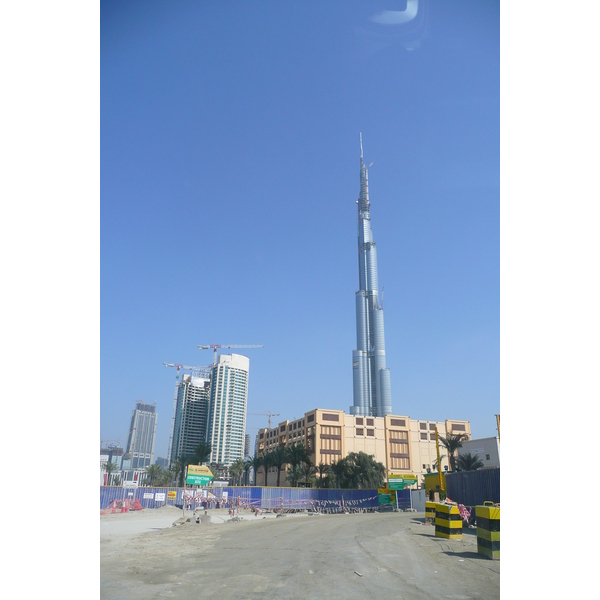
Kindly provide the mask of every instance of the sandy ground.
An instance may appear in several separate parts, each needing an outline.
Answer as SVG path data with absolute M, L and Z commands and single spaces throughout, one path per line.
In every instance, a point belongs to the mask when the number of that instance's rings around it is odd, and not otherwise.
M 342 598 L 346 600 L 384 597 L 390 594 L 396 599 L 416 600 L 447 599 L 460 600 L 499 599 L 499 561 L 493 561 L 477 555 L 475 528 L 463 530 L 463 541 L 436 539 L 433 526 L 423 524 L 424 513 L 399 513 L 332 515 L 287 515 L 279 519 L 272 514 L 255 518 L 242 511 L 243 522 L 228 522 L 227 510 L 209 510 L 212 523 L 196 524 L 191 512 L 185 512 L 190 521 L 182 522 L 182 512 L 172 507 L 121 514 L 105 515 L 100 517 L 101 599 L 133 600 L 171 598 L 267 599 L 273 598 L 314 599 Z

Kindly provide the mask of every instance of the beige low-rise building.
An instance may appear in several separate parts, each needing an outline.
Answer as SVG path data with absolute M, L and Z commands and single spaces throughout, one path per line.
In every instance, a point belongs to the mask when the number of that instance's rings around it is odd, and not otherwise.
M 306 447 L 314 465 L 329 465 L 345 457 L 352 452 L 365 452 L 386 466 L 388 474 L 415 474 L 420 484 L 425 473 L 433 470 L 437 459 L 435 437 L 436 425 L 439 435 L 446 437 L 448 433 L 464 433 L 471 439 L 470 425 L 468 421 L 450 420 L 436 422 L 412 420 L 407 416 L 388 415 L 384 417 L 372 417 L 351 415 L 339 410 L 315 409 L 306 413 L 299 419 L 282 421 L 275 427 L 258 430 L 256 448 L 259 456 L 278 447 L 301 443 Z M 277 485 L 277 467 L 270 467 L 266 485 Z M 441 468 L 447 467 L 448 461 L 445 451 L 440 444 Z M 264 485 L 264 470 L 261 466 L 256 477 L 256 485 Z M 280 476 L 280 485 L 287 486 L 284 464 Z

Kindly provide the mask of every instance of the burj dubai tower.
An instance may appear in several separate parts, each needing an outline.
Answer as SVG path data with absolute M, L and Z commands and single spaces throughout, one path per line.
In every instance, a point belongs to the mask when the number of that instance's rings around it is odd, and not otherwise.
M 380 417 L 392 413 L 390 379 L 390 371 L 386 366 L 383 309 L 379 304 L 378 285 L 377 252 L 371 228 L 368 182 L 368 168 L 364 163 L 361 133 L 360 140 L 360 195 L 357 201 L 358 211 L 358 243 L 359 289 L 356 293 L 356 319 L 357 349 L 352 351 L 353 371 L 353 404 L 350 408 L 350 414 Z

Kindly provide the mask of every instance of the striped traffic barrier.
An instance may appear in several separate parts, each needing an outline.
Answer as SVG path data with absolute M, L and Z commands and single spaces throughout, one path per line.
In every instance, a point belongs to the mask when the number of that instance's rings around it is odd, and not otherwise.
M 500 508 L 495 506 L 485 506 L 476 506 L 477 536 L 477 545 L 478 553 L 492 559 L 500 559 Z
M 428 501 L 425 504 L 425 522 L 434 524 L 435 523 L 436 503 Z
M 435 508 L 435 536 L 450 539 L 455 539 L 462 540 L 462 519 L 457 504 L 452 504 L 436 503 Z

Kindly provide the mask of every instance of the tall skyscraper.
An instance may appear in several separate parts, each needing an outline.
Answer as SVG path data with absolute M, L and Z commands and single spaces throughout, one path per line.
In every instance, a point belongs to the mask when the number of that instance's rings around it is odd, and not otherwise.
M 244 458 L 249 458 L 250 456 L 251 437 L 250 434 L 245 434 L 244 456 Z
M 205 440 L 207 427 L 208 403 L 210 388 L 210 379 L 184 374 L 178 388 L 175 415 L 173 423 L 172 445 L 169 451 L 170 465 L 179 457 L 192 455 L 200 442 Z
M 219 355 L 217 363 L 213 367 L 212 371 L 206 441 L 210 442 L 212 449 L 210 462 L 220 463 L 229 466 L 238 458 L 243 458 L 244 454 L 249 364 L 249 359 L 244 356 L 233 354 L 231 355 Z
M 373 239 L 370 221 L 370 205 L 368 187 L 368 168 L 363 162 L 362 133 L 360 139 L 361 154 L 360 159 L 360 195 L 357 201 L 358 209 L 358 238 L 359 290 L 356 294 L 356 315 L 357 349 L 352 352 L 353 364 L 353 404 L 350 408 L 350 414 L 382 417 L 392 413 L 390 379 L 390 370 L 386 368 L 383 311 L 378 299 L 378 279 L 376 245 Z
M 151 465 L 153 461 L 157 417 L 155 404 L 150 405 L 138 400 L 135 408 L 132 413 L 126 451 L 130 455 L 131 465 L 131 469 L 140 469 Z

